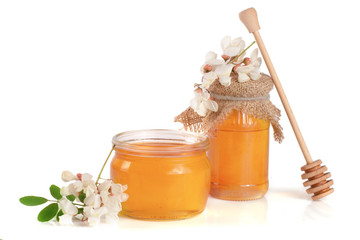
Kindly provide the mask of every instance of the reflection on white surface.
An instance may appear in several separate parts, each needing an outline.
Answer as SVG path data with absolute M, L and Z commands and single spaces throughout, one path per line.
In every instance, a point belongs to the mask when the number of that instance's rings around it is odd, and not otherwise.
M 208 203 L 205 212 L 206 217 L 207 215 L 207 224 L 226 225 L 249 224 L 266 224 L 267 222 L 268 202 L 266 197 L 257 200 L 245 201 L 231 201 L 221 200 L 209 197 Z
M 291 189 L 289 188 L 281 188 L 271 189 L 267 195 L 269 203 L 269 209 L 268 218 L 270 222 L 278 221 L 291 222 L 307 222 L 312 221 L 323 222 L 331 220 L 333 217 L 333 209 L 331 204 L 327 200 L 331 200 L 331 196 L 318 201 L 313 201 L 310 195 L 306 193 L 305 189 L 299 187 Z
M 133 229 L 159 229 L 175 227 L 186 227 L 209 226 L 230 226 L 239 225 L 237 226 L 246 225 L 263 225 L 267 223 L 268 213 L 268 200 L 264 198 L 258 200 L 246 201 L 231 201 L 221 200 L 209 197 L 207 206 L 204 212 L 192 218 L 181 220 L 169 220 L 151 221 L 134 219 L 124 216 L 120 216 L 121 223 L 119 224 L 122 228 Z
M 311 199 L 302 188 L 295 189 L 285 188 L 277 188 L 275 189 L 270 189 L 264 198 L 248 201 L 231 201 L 216 199 L 210 196 L 206 208 L 204 212 L 191 218 L 182 220 L 165 220 L 153 221 L 136 219 L 124 216 L 120 216 L 120 221 L 117 225 L 120 229 L 135 230 L 159 230 L 179 228 L 193 228 L 209 226 L 217 227 L 242 226 L 275 226 L 293 224 L 300 224 L 311 221 L 311 224 L 320 224 L 337 219 L 333 213 L 333 205 L 327 201 L 312 201 Z
M 313 201 L 308 204 L 303 213 L 302 219 L 304 220 L 302 221 L 314 220 L 318 220 L 331 219 L 333 214 L 333 210 L 331 205 L 328 204 L 323 201 Z
M 204 212 L 200 214 L 188 219 L 172 220 L 145 220 L 137 219 L 121 215 L 119 216 L 120 218 L 118 225 L 121 228 L 128 229 L 132 229 L 136 230 L 141 229 L 162 229 L 178 227 L 182 228 L 187 227 L 207 226 L 207 218 L 206 213 L 205 215 Z
M 270 194 L 271 198 L 277 199 L 298 200 L 310 200 L 308 193 L 307 195 L 304 189 L 300 189 L 284 188 L 271 188 L 267 194 L 269 196 Z
M 134 219 L 122 216 L 119 226 L 129 229 L 153 229 L 176 228 L 208 226 L 217 226 L 222 227 L 233 226 L 266 225 L 274 226 L 292 224 L 299 224 L 311 221 L 312 223 L 321 224 L 335 219 L 332 203 L 325 200 L 313 201 L 311 199 L 302 188 L 295 189 L 283 188 L 278 188 L 269 191 L 264 198 L 248 201 L 231 201 L 216 199 L 210 196 L 206 208 L 204 212 L 194 217 L 185 220 L 157 221 L 148 221 Z

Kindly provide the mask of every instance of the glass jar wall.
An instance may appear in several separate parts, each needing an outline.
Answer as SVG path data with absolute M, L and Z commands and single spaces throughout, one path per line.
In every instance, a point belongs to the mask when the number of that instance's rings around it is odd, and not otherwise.
M 115 155 L 111 164 L 111 177 L 114 182 L 128 185 L 128 189 L 129 199 L 123 203 L 123 209 L 122 213 L 132 217 L 146 219 L 178 219 L 187 218 L 202 212 L 205 207 L 210 188 L 210 166 L 206 154 L 208 148 L 209 140 L 204 136 L 179 131 L 169 130 L 142 130 L 122 133 L 114 136 L 113 141 L 115 145 Z
M 216 198 L 228 200 L 248 200 L 257 199 L 263 197 L 268 189 L 268 165 L 269 143 L 269 121 L 258 119 L 234 110 L 220 127 L 219 127 L 214 135 L 210 137 L 210 147 L 208 155 L 211 165 L 211 195 Z

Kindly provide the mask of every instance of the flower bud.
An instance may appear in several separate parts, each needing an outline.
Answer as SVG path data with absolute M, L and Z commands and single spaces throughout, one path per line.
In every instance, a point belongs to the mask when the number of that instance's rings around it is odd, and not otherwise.
M 78 180 L 82 180 L 82 174 L 81 173 L 77 173 L 77 175 L 76 175 L 78 179 Z
M 220 56 L 226 61 L 231 58 L 229 57 L 231 56 L 224 55 Z
M 204 69 L 204 72 L 209 72 L 213 70 L 213 67 L 210 65 L 206 64 L 203 69 Z
M 198 88 L 193 91 L 200 94 L 202 94 L 202 92 L 203 92 L 201 88 Z
M 247 58 L 244 58 L 243 62 L 245 65 L 249 65 L 251 62 L 250 58 L 246 57 Z
M 61 177 L 64 182 L 68 182 L 74 180 L 78 180 L 78 177 L 73 174 L 69 171 L 64 171 L 63 170 L 62 175 Z

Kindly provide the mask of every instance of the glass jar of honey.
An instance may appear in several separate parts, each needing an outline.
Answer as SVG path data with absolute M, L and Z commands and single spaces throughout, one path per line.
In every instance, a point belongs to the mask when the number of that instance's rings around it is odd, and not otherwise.
M 205 90 L 205 97 L 195 97 L 195 104 L 200 98 L 200 105 L 193 104 L 180 114 L 175 117 L 175 121 L 183 124 L 186 130 L 198 132 L 203 132 L 209 136 L 210 144 L 208 155 L 211 166 L 211 188 L 210 193 L 213 197 L 226 200 L 248 200 L 257 199 L 263 197 L 268 189 L 268 169 L 269 147 L 269 126 L 272 125 L 274 139 L 280 143 L 284 137 L 282 132 L 282 128 L 279 122 L 280 118 L 280 111 L 270 100 L 270 92 L 274 85 L 270 76 L 261 73 L 259 79 L 255 80 L 249 80 L 244 82 L 238 81 L 238 77 L 236 73 L 232 73 L 231 78 L 231 84 L 226 86 L 222 85 L 220 81 L 216 80 L 206 90 L 202 89 L 202 95 Z M 205 107 L 210 104 L 212 106 L 218 106 L 206 111 L 198 111 L 197 106 Z M 197 90 L 195 93 L 200 94 Z
M 253 117 L 238 111 L 233 110 L 232 112 L 216 131 L 216 134 L 210 137 L 210 148 L 208 153 L 211 166 L 211 195 L 216 198 L 228 200 L 248 200 L 257 199 L 263 197 L 268 189 L 268 165 L 269 143 L 269 121 Z
M 186 132 L 171 130 L 140 130 L 121 133 L 113 137 L 113 143 L 115 146 L 115 154 L 111 164 L 111 178 L 115 183 L 126 184 L 128 188 L 129 199 L 122 204 L 123 208 L 122 213 L 131 217 L 143 219 L 181 219 L 190 217 L 200 213 L 204 210 L 207 200 L 210 188 L 210 165 L 207 158 L 206 152 L 208 149 L 209 141 L 206 136 Z

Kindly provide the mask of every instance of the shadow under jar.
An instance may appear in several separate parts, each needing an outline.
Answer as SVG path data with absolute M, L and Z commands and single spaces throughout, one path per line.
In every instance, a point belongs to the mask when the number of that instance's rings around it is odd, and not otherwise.
M 172 130 L 139 130 L 121 133 L 113 137 L 113 143 L 115 146 L 115 155 L 111 164 L 111 177 L 114 182 L 128 185 L 128 189 L 129 199 L 122 204 L 123 208 L 122 213 L 128 216 L 136 218 L 145 219 L 163 220 L 170 219 L 181 219 L 190 217 L 200 213 L 204 210 L 207 200 L 210 188 L 210 165 L 207 158 L 206 153 L 209 143 L 209 139 L 205 136 L 184 132 Z
M 211 195 L 216 198 L 227 200 L 250 200 L 262 198 L 268 190 L 268 167 L 269 145 L 269 121 L 253 117 L 238 111 L 233 110 L 222 125 L 216 130 L 216 134 L 210 137 L 209 159 L 211 164 Z

